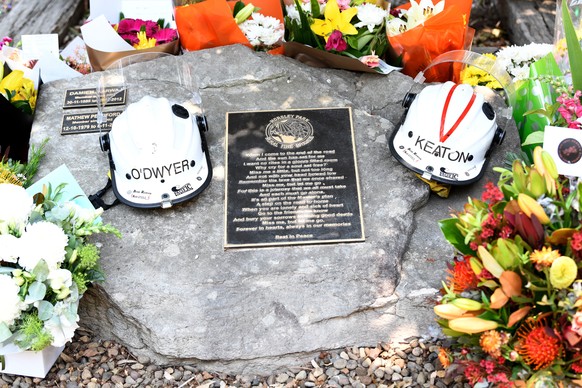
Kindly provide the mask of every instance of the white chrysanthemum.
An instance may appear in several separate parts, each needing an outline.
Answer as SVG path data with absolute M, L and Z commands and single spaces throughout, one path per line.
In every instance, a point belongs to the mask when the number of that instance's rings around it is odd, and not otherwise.
M 50 271 L 47 279 L 49 282 L 51 289 L 56 292 L 60 290 L 64 287 L 69 288 L 72 286 L 72 275 L 70 271 L 66 269 L 59 269 L 61 268 Z
M 13 278 L 7 275 L 0 275 L 0 323 L 4 323 L 10 327 L 20 315 L 20 312 L 26 308 L 26 305 L 23 303 L 18 294 L 20 288 L 15 282 Z
M 53 317 L 45 322 L 45 327 L 53 337 L 52 345 L 56 347 L 64 346 L 67 342 L 71 341 L 75 331 L 78 327 L 79 316 L 75 313 L 77 312 L 71 313 L 71 303 L 59 301 L 55 305 L 53 311 Z
M 541 44 L 533 43 L 522 46 L 511 46 L 501 49 L 497 54 L 497 62 L 513 77 L 514 81 L 523 80 L 529 78 L 529 68 L 531 64 L 553 51 L 553 45 L 549 44 Z
M 23 187 L 7 183 L 0 183 L 0 225 L 4 224 L 7 226 L 13 227 L 22 230 L 29 217 L 31 212 L 34 207 L 33 199 L 26 191 Z
M 357 17 L 360 21 L 354 25 L 357 29 L 358 28 L 365 26 L 367 27 L 369 32 L 373 31 L 375 27 L 381 25 L 386 17 L 388 16 L 388 12 L 385 10 L 373 4 L 369 3 L 365 3 L 365 4 L 357 6 Z
M 284 34 L 284 27 L 277 18 L 270 17 L 255 13 L 252 14 L 252 19 L 248 19 L 239 25 L 241 30 L 252 45 L 258 48 L 263 47 L 268 47 L 272 46 L 282 39 Z
M 3 235 L 0 235 L 0 261 L 8 262 L 12 263 L 16 263 L 18 258 L 20 254 L 20 239 L 12 235 L 7 234 Z
M 263 15 L 259 13 L 253 13 L 252 15 L 252 19 L 256 21 L 259 25 L 263 26 L 263 27 L 275 30 L 281 28 L 281 23 L 279 19 L 269 16 Z
M 41 221 L 27 226 L 21 238 L 21 242 L 22 252 L 19 259 L 19 264 L 28 271 L 32 271 L 37 264 L 41 259 L 45 260 L 50 270 L 57 269 L 65 256 L 65 248 L 68 243 L 68 237 L 60 227 L 49 222 Z

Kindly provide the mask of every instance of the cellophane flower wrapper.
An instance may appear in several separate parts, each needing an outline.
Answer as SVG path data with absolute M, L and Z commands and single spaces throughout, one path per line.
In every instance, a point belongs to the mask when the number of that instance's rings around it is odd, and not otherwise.
M 182 49 L 189 51 L 193 51 L 236 44 L 241 44 L 251 48 L 253 47 L 235 21 L 233 15 L 235 1 L 215 0 L 206 0 L 194 4 L 180 5 L 175 8 L 175 19 L 181 42 Z M 266 0 L 255 0 L 251 3 L 259 9 L 259 13 L 265 16 L 273 17 L 283 22 L 283 15 L 281 6 L 278 1 Z M 281 49 L 273 49 L 270 54 L 281 54 Z
M 389 41 L 396 55 L 401 57 L 404 66 L 402 73 L 414 77 L 429 66 L 433 59 L 446 52 L 456 50 L 468 50 L 471 45 L 474 31 L 468 27 L 472 2 L 468 0 L 442 0 L 446 2 L 443 11 L 429 18 L 422 24 L 395 36 L 388 36 Z M 427 82 L 445 82 L 449 80 L 456 81 L 461 70 L 461 65 L 441 65 L 431 68 L 425 75 Z M 411 4 L 405 4 L 399 9 L 407 9 Z
M 549 83 L 538 79 L 539 76 L 547 76 L 562 77 L 563 73 L 559 68 L 553 55 L 551 53 L 530 65 L 529 79 L 522 80 L 515 82 L 515 93 L 514 98 L 509 100 L 513 102 L 513 117 L 517 126 L 520 138 L 520 143 L 523 143 L 532 132 L 544 131 L 545 127 L 551 124 L 550 118 L 541 114 L 532 114 L 524 115 L 526 112 L 538 109 L 543 109 L 548 105 L 553 104 L 558 96 Z M 524 145 L 521 149 L 531 157 L 535 145 Z
M 556 14 L 554 30 L 554 39 L 555 55 L 558 66 L 563 72 L 567 79 L 571 78 L 570 71 L 570 65 L 568 55 L 561 8 L 562 1 L 568 1 L 568 7 L 572 21 L 578 40 L 582 40 L 582 4 L 572 0 L 556 0 Z

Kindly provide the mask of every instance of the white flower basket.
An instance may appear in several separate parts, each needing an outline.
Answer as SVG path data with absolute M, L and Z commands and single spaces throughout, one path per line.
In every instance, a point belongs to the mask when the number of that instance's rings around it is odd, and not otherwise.
M 0 364 L 0 373 L 11 374 L 24 376 L 44 378 L 55 362 L 65 347 L 58 347 L 49 346 L 41 351 L 21 351 L 16 345 L 10 344 L 0 348 L 0 356 L 4 357 L 4 365 Z

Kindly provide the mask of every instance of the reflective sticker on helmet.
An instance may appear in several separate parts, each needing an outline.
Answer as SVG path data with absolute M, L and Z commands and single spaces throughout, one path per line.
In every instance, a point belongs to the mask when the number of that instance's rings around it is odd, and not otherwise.
M 160 166 L 139 168 L 133 168 L 130 172 L 132 178 L 137 180 L 138 179 L 143 179 L 147 180 L 152 178 L 161 179 L 165 177 L 170 176 L 177 175 L 189 170 L 190 168 L 189 160 L 186 159 L 184 160 Z
M 458 180 L 458 174 L 456 173 L 447 172 L 445 168 L 443 166 L 440 170 L 439 175 L 444 178 L 451 180 Z
M 177 197 L 186 193 L 194 190 L 191 184 L 189 183 L 187 183 L 182 186 L 176 186 L 172 187 L 172 191 L 175 195 Z
M 461 114 L 450 129 L 444 134 L 444 129 L 445 121 L 449 106 L 450 101 L 455 90 L 459 85 L 455 84 L 449 91 L 445 102 L 441 116 L 440 131 L 440 142 L 445 142 L 456 129 L 468 113 L 474 102 L 476 98 L 476 94 L 473 92 L 470 100 Z
M 465 163 L 473 161 L 473 155 L 462 151 L 458 151 L 442 145 L 438 145 L 435 143 L 426 139 L 417 136 L 414 147 L 424 152 L 432 155 L 439 158 L 448 160 L 452 162 L 456 162 Z

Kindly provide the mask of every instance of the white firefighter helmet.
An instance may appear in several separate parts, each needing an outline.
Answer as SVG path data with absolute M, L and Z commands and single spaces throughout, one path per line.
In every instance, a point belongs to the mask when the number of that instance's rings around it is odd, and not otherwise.
M 206 123 L 204 116 L 192 114 L 184 106 L 171 103 L 168 99 L 146 96 L 131 105 L 113 121 L 111 131 L 102 137 L 101 141 L 103 150 L 109 152 L 112 185 L 116 196 L 121 202 L 131 206 L 141 208 L 170 207 L 174 204 L 191 199 L 204 190 L 210 182 L 212 175 L 211 164 L 205 139 Z
M 494 110 L 481 94 L 475 93 L 471 85 L 457 84 L 449 82 L 427 86 L 418 95 L 408 94 L 402 103 L 406 109 L 403 119 L 398 127 L 392 134 L 389 144 L 393 156 L 401 163 L 426 179 L 454 185 L 470 184 L 481 178 L 487 164 L 487 160 L 493 144 L 502 144 L 505 132 L 496 125 L 496 116 Z

